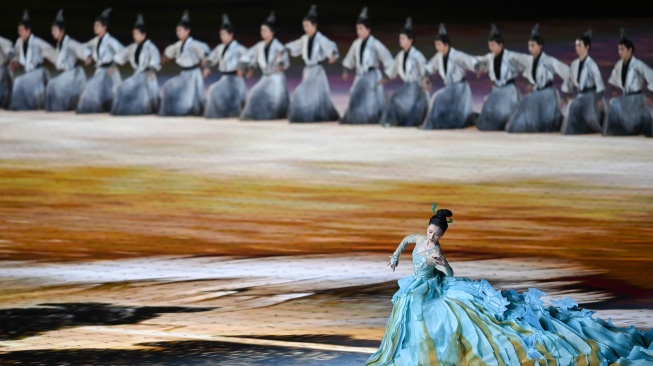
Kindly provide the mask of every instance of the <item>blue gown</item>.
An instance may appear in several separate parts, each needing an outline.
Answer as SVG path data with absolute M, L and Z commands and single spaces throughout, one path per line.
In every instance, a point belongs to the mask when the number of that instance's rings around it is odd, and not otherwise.
M 521 294 L 513 290 L 502 292 L 496 290 L 485 280 L 476 281 L 446 275 L 436 269 L 431 256 L 439 251 L 439 246 L 419 252 L 412 252 L 414 275 L 399 280 L 399 289 L 392 299 L 393 307 L 379 350 L 368 359 L 366 365 L 557 365 L 653 365 L 653 329 L 645 334 L 632 328 L 619 328 L 606 321 L 592 317 L 593 312 L 580 308 L 569 298 L 551 302 L 555 305 L 545 307 L 540 299 L 545 293 L 533 288 Z

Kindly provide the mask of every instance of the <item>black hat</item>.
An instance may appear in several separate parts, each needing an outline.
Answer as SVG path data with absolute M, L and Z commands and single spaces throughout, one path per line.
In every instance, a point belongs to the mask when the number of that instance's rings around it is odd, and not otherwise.
M 529 40 L 534 41 L 540 45 L 544 45 L 544 41 L 540 33 L 540 26 L 538 22 L 533 28 L 531 32 L 531 34 Z
M 368 8 L 364 7 L 361 11 L 359 15 L 357 20 L 357 24 L 361 24 L 368 28 L 372 27 L 371 26 L 371 22 L 370 19 L 368 15 Z
M 445 26 L 444 23 L 440 23 L 439 26 L 438 33 L 435 39 L 437 41 L 441 41 L 441 42 L 446 44 L 450 44 L 450 38 L 448 34 Z
M 136 20 L 133 26 L 133 29 L 137 29 L 141 32 L 146 34 L 146 30 L 144 18 L 142 14 L 138 14 L 136 18 Z
M 307 20 L 315 24 L 317 21 L 318 17 L 317 8 L 315 4 L 312 4 L 308 12 L 304 18 L 304 20 Z
M 96 18 L 96 21 L 99 21 L 102 25 L 107 26 L 109 21 L 109 15 L 112 10 L 112 8 L 106 8 L 106 9 L 102 11 L 100 15 Z
M 184 11 L 180 20 L 177 25 L 180 26 L 181 26 L 187 29 L 190 29 L 190 19 L 188 10 L 184 10 Z
M 19 25 L 23 25 L 25 28 L 30 29 L 31 27 L 30 21 L 31 22 L 28 10 L 24 10 L 22 17 L 19 23 Z
M 635 48 L 633 42 L 629 39 L 628 39 L 624 28 L 621 28 L 620 31 L 620 37 L 619 44 L 625 46 L 625 47 L 634 51 Z
M 490 34 L 488 40 L 503 44 L 504 42 L 503 36 L 502 36 L 497 27 L 494 23 L 491 25 L 491 29 Z
M 228 31 L 229 33 L 233 33 L 234 29 L 233 25 L 230 20 L 227 14 L 225 13 L 226 14 L 222 14 L 222 23 L 220 29 L 222 29 Z
M 405 34 L 409 39 L 414 39 L 414 36 L 412 19 L 411 17 L 407 17 L 403 29 L 401 32 L 401 34 Z
M 269 15 L 262 24 L 267 26 L 270 30 L 274 31 L 276 22 L 276 18 L 275 13 L 276 12 L 272 11 L 271 12 Z
M 53 25 L 58 27 L 61 29 L 65 28 L 65 22 L 63 14 L 63 9 L 60 9 L 56 15 Z

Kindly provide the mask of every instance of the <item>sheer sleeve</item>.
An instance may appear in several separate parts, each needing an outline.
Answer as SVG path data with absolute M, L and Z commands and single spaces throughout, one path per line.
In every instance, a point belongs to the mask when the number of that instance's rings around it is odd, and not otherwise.
M 444 266 L 438 266 L 441 267 L 444 269 L 444 273 L 448 276 L 453 276 L 454 274 L 454 272 L 448 261 L 444 255 L 442 253 L 441 248 L 438 244 L 437 249 L 437 253 L 444 261 Z
M 390 265 L 397 265 L 399 260 L 399 257 L 406 247 L 407 246 L 412 243 L 413 244 L 417 243 L 417 240 L 422 236 L 418 234 L 413 234 L 405 237 L 401 242 L 395 251 L 391 257 L 390 255 Z

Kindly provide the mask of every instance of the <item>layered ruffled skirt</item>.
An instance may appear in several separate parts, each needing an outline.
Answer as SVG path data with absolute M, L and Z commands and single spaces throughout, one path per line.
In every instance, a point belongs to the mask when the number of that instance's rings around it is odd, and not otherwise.
M 380 348 L 368 360 L 366 365 L 551 365 L 645 365 L 653 361 L 653 329 L 645 334 L 632 328 L 619 328 L 598 318 L 593 318 L 593 312 L 581 309 L 568 298 L 555 302 L 553 306 L 545 307 L 539 298 L 545 294 L 535 288 L 521 294 L 513 290 L 502 292 L 493 289 L 486 280 L 472 281 L 467 279 L 439 275 L 430 279 L 410 276 L 399 281 L 400 290 L 392 297 L 393 307 Z
M 45 110 L 53 112 L 58 111 L 71 111 L 76 109 L 81 94 L 86 83 L 86 74 L 82 66 L 77 66 L 69 70 L 63 72 L 50 80 L 47 86 L 46 91 Z

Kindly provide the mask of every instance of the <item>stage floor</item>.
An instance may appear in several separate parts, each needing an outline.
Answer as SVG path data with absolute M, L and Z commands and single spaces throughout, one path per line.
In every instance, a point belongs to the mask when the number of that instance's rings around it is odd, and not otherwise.
M 640 137 L 563 136 L 556 134 L 513 135 L 469 129 L 456 131 L 425 131 L 364 126 L 340 126 L 335 123 L 292 125 L 282 121 L 264 122 L 148 117 L 127 118 L 1 111 L 0 116 L 0 354 L 3 364 L 220 365 L 360 365 L 379 346 L 399 278 L 412 273 L 408 251 L 394 274 L 385 263 L 404 235 L 424 232 L 433 202 L 454 212 L 454 221 L 441 244 L 458 276 L 488 280 L 496 288 L 525 290 L 534 286 L 548 293 L 547 300 L 568 296 L 617 325 L 649 329 L 653 326 L 653 247 L 653 140 Z

